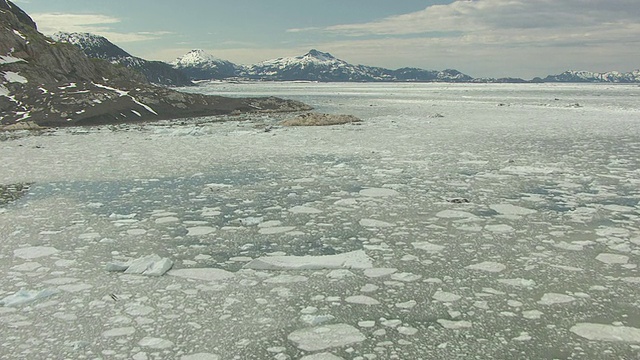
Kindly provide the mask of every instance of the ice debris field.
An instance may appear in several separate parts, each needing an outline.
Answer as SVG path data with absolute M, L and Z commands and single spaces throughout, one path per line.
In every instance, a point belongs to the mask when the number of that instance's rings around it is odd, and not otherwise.
M 640 87 L 596 85 L 278 84 L 237 84 L 211 83 L 189 91 L 231 95 L 275 95 L 304 101 L 324 112 L 353 114 L 365 120 L 359 125 L 287 129 L 278 125 L 283 115 L 238 116 L 225 123 L 206 119 L 113 127 L 52 130 L 39 135 L 22 133 L 0 143 L 0 184 L 31 184 L 22 198 L 0 206 L 0 357 L 15 359 L 358 359 L 640 359 L 640 111 Z

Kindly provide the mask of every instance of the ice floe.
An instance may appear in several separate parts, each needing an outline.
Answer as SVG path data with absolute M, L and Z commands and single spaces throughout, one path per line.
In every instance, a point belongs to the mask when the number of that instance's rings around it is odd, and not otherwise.
M 0 300 L 0 305 L 4 306 L 11 307 L 17 306 L 29 303 L 42 299 L 50 297 L 58 293 L 59 291 L 54 289 L 34 290 L 23 290 L 19 290 L 19 291 Z
M 369 269 L 373 267 L 372 259 L 362 250 L 333 255 L 317 256 L 268 256 L 255 259 L 245 265 L 243 268 L 261 270 L 303 270 L 326 269 Z
M 162 258 L 158 255 L 154 254 L 136 259 L 128 262 L 111 262 L 106 264 L 105 269 L 108 271 L 119 272 L 123 272 L 127 274 L 133 274 L 149 276 L 162 276 L 173 267 L 173 261 L 167 258 Z
M 362 342 L 367 339 L 359 330 L 352 326 L 347 324 L 334 324 L 324 326 L 314 327 L 296 330 L 288 335 L 288 339 L 296 345 L 300 349 L 306 351 L 318 351 L 345 346 Z
M 215 282 L 230 279 L 235 277 L 235 274 L 225 270 L 213 268 L 190 268 L 186 269 L 176 269 L 172 270 L 167 273 L 169 275 L 178 277 L 198 280 L 211 281 Z
M 52 247 L 40 246 L 35 246 L 31 247 L 26 247 L 17 249 L 13 251 L 15 257 L 26 259 L 33 259 L 43 257 L 47 257 L 55 254 L 59 252 L 56 248 Z
M 616 326 L 604 324 L 590 323 L 580 323 L 570 328 L 570 331 L 579 336 L 589 340 L 598 341 L 618 342 L 635 343 L 640 343 L 640 329 L 626 326 Z
M 500 263 L 487 261 L 488 262 L 484 262 L 467 266 L 466 268 L 472 270 L 488 272 L 494 273 L 498 273 L 503 271 L 507 268 L 506 267 L 505 265 Z
M 395 190 L 387 188 L 369 188 L 359 191 L 360 195 L 368 197 L 388 197 L 397 196 L 399 193 Z
M 538 302 L 538 304 L 543 305 L 548 305 L 563 304 L 572 302 L 576 300 L 576 298 L 575 297 L 563 294 L 553 293 L 545 293 L 542 297 Z

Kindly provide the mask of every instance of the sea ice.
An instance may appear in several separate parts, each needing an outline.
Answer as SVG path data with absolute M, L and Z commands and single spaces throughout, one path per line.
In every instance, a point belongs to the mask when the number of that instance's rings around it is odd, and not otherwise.
M 168 272 L 168 275 L 184 278 L 194 279 L 208 281 L 220 281 L 229 279 L 235 277 L 235 274 L 221 269 L 209 268 L 192 268 L 188 269 L 184 269 L 172 270 Z
M 278 226 L 274 227 L 264 227 L 260 228 L 258 232 L 263 235 L 268 235 L 284 233 L 289 232 L 295 230 L 296 227 L 292 226 L 276 227 Z
M 624 255 L 614 254 L 604 253 L 600 253 L 595 259 L 606 264 L 627 264 L 629 260 L 629 257 Z
M 519 278 L 516 278 L 512 279 L 498 279 L 497 281 L 500 283 L 511 286 L 518 287 L 527 288 L 531 288 L 536 286 L 536 282 L 533 280 Z
M 49 256 L 55 254 L 59 252 L 56 248 L 52 247 L 38 246 L 32 247 L 26 247 L 17 249 L 13 251 L 15 257 L 18 257 L 24 259 L 32 259 Z
M 505 224 L 495 224 L 491 225 L 487 225 L 485 226 L 485 230 L 496 233 L 511 233 L 515 231 L 515 229 L 509 225 Z
M 291 208 L 290 207 L 289 212 L 296 214 L 317 214 L 322 213 L 322 211 L 318 209 L 312 207 L 300 206 L 295 206 Z
M 213 232 L 215 232 L 215 228 L 207 226 L 197 226 L 195 227 L 187 228 L 188 232 L 187 235 L 190 236 L 200 236 L 207 235 Z
M 219 356 L 211 353 L 198 353 L 194 354 L 184 355 L 179 359 L 182 360 L 219 360 L 220 358 Z
M 364 275 L 370 278 L 375 278 L 387 276 L 397 272 L 397 268 L 371 268 L 369 269 L 365 269 L 364 271 Z
M 615 342 L 640 343 L 640 329 L 632 327 L 622 326 L 614 326 L 605 324 L 587 323 L 578 323 L 569 330 L 577 335 L 589 340 Z
M 439 252 L 445 249 L 445 246 L 439 245 L 424 241 L 420 242 L 413 242 L 412 245 L 415 249 L 422 250 L 433 253 Z
M 369 269 L 373 267 L 372 259 L 362 250 L 355 251 L 341 254 L 321 256 L 270 256 L 257 258 L 246 264 L 243 268 L 259 270 L 302 270 L 331 269 Z
M 368 197 L 388 197 L 395 196 L 399 194 L 396 190 L 385 188 L 369 188 L 359 191 L 360 195 Z
M 265 283 L 280 284 L 294 283 L 301 282 L 305 282 L 309 279 L 307 277 L 299 275 L 280 275 L 264 280 Z
M 345 301 L 349 303 L 355 304 L 368 305 L 379 305 L 380 303 L 379 301 L 373 298 L 366 296 L 362 295 L 358 295 L 356 296 L 352 296 L 345 298 Z
M 567 295 L 563 294 L 551 293 L 547 293 L 542 296 L 542 297 L 540 301 L 538 301 L 538 304 L 545 305 L 552 305 L 557 304 L 568 303 L 572 302 L 576 300 L 574 297 Z
M 367 339 L 359 330 L 352 326 L 347 324 L 334 324 L 324 326 L 301 329 L 295 331 L 288 335 L 288 339 L 294 343 L 300 349 L 306 351 L 319 351 L 331 348 L 340 347 L 361 342 Z
M 361 219 L 359 222 L 360 225 L 364 227 L 373 228 L 377 228 L 391 227 L 395 226 L 391 223 L 379 220 L 371 219 Z
M 113 337 L 128 336 L 134 334 L 136 330 L 132 327 L 125 327 L 121 328 L 117 328 L 105 331 L 101 334 L 105 337 Z
M 345 360 L 341 357 L 339 357 L 331 353 L 325 352 L 326 353 L 321 353 L 304 356 L 298 360 Z
M 123 271 L 127 274 L 135 274 L 149 276 L 162 276 L 173 266 L 173 262 L 170 259 L 164 258 L 154 254 L 136 259 L 125 263 L 113 262 L 107 263 L 105 270 L 117 272 Z
M 444 319 L 438 319 L 437 322 L 445 328 L 448 329 L 461 329 L 470 328 L 472 327 L 472 323 L 468 321 L 452 321 Z
M 451 219 L 474 218 L 476 218 L 476 216 L 475 215 L 468 212 L 455 210 L 446 210 L 436 213 L 436 217 L 440 218 Z
M 460 300 L 462 297 L 459 295 L 447 292 L 439 291 L 438 291 L 431 297 L 434 299 L 443 302 L 454 302 Z
M 472 270 L 482 271 L 486 272 L 497 273 L 504 271 L 507 267 L 503 264 L 495 262 L 483 262 L 476 264 L 467 266 L 466 268 Z
M 506 215 L 510 215 L 523 216 L 533 214 L 537 212 L 534 210 L 509 204 L 495 204 L 488 207 L 501 214 Z
M 174 343 L 168 340 L 160 338 L 150 337 L 145 337 L 139 341 L 138 345 L 145 347 L 161 350 L 159 349 L 165 349 L 170 348 L 174 346 Z
M 0 300 L 0 305 L 8 307 L 16 306 L 32 302 L 37 300 L 46 298 L 54 295 L 58 293 L 58 291 L 53 289 L 46 289 L 38 291 L 36 290 L 23 290 L 19 290 L 19 291 Z

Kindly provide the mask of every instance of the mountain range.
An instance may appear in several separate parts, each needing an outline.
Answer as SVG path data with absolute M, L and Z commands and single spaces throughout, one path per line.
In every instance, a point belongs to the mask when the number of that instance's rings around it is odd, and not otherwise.
M 356 82 L 422 82 L 525 83 L 557 82 L 575 83 L 640 83 L 640 70 L 627 73 L 615 72 L 602 73 L 583 71 L 567 71 L 561 74 L 526 80 L 518 78 L 475 78 L 453 69 L 439 71 L 408 67 L 395 70 L 378 67 L 351 64 L 328 53 L 313 49 L 301 56 L 272 59 L 248 66 L 240 65 L 216 57 L 200 49 L 193 50 L 169 64 L 156 61 L 147 61 L 133 56 L 101 36 L 79 33 L 57 33 L 53 38 L 57 41 L 69 42 L 83 50 L 87 56 L 107 60 L 142 72 L 150 82 L 168 85 L 189 85 L 188 81 L 232 79 L 243 80 L 278 81 Z M 169 65 L 175 70 L 170 72 Z
M 106 124 L 206 116 L 248 112 L 302 111 L 311 109 L 307 105 L 294 101 L 275 98 L 231 98 L 178 92 L 167 87 L 153 85 L 139 72 L 101 59 L 89 58 L 74 45 L 54 41 L 39 32 L 35 23 L 27 14 L 9 0 L 0 0 L 0 129 L 7 126 L 20 127 L 84 125 Z

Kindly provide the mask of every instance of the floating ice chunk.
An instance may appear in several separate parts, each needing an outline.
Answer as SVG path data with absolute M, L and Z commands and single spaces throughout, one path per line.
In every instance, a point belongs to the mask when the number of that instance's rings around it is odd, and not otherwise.
M 400 303 L 396 303 L 395 306 L 402 309 L 411 309 L 417 306 L 417 302 L 415 300 L 411 300 L 406 302 Z
M 317 214 L 322 213 L 322 211 L 318 209 L 312 207 L 300 206 L 295 206 L 291 208 L 288 211 L 297 214 Z
M 367 284 L 363 286 L 362 286 L 360 290 L 361 292 L 368 293 L 377 291 L 380 288 L 376 285 L 372 284 Z
M 488 272 L 494 273 L 498 273 L 504 271 L 507 267 L 503 264 L 494 262 L 487 261 L 489 262 L 484 262 L 472 265 L 467 266 L 466 268 L 472 270 Z
M 515 229 L 509 225 L 505 224 L 496 224 L 492 225 L 487 225 L 485 226 L 485 230 L 496 233 L 511 233 L 515 231 Z
M 554 173 L 558 171 L 558 169 L 552 168 L 539 167 L 525 166 L 509 166 L 500 170 L 500 171 L 515 175 L 549 175 Z
M 511 340 L 518 341 L 529 341 L 533 338 L 528 334 L 530 333 L 525 332 L 521 332 L 521 334 L 517 337 L 516 337 Z
M 437 212 L 436 217 L 440 218 L 451 219 L 472 218 L 476 218 L 476 215 L 472 214 L 468 212 L 455 210 L 444 210 L 444 211 Z
M 239 221 L 242 225 L 247 226 L 253 226 L 261 224 L 264 220 L 264 218 L 262 217 L 246 217 L 248 218 L 239 219 Z
M 445 246 L 435 244 L 428 242 L 424 241 L 422 242 L 413 242 L 412 245 L 415 249 L 422 250 L 434 253 L 439 252 L 445 249 Z
M 576 300 L 574 297 L 567 295 L 563 294 L 551 293 L 547 293 L 542 296 L 542 297 L 540 301 L 538 301 L 538 304 L 545 305 L 552 305 L 557 304 L 568 303 L 572 302 Z
M 187 228 L 188 232 L 187 235 L 190 236 L 200 236 L 207 235 L 215 231 L 215 228 L 207 226 L 197 226 L 195 227 Z
M 243 267 L 247 269 L 264 270 L 299 270 L 303 269 L 307 270 L 324 269 L 369 269 L 373 267 L 372 259 L 362 250 L 355 251 L 341 254 L 321 256 L 271 256 L 254 259 Z
M 629 260 L 629 257 L 624 255 L 613 254 L 607 253 L 600 253 L 595 259 L 599 261 L 608 264 L 627 264 Z
M 184 355 L 179 359 L 182 360 L 219 360 L 220 358 L 219 356 L 211 353 L 198 353 L 194 354 Z
M 535 320 L 536 319 L 540 319 L 543 314 L 544 316 L 544 313 L 540 311 L 536 310 L 530 310 L 528 311 L 524 311 L 522 312 L 522 316 L 527 319 Z
M 333 320 L 336 318 L 332 315 L 319 315 L 305 314 L 300 316 L 300 319 L 302 322 L 311 326 L 316 326 Z
M 422 278 L 422 275 L 421 275 L 405 272 L 401 273 L 395 273 L 391 275 L 391 279 L 394 280 L 404 282 L 413 282 L 418 280 Z
M 396 190 L 385 188 L 368 188 L 360 191 L 359 194 L 363 196 L 370 197 L 387 197 L 396 196 L 399 194 Z
M 50 289 L 46 289 L 38 291 L 36 290 L 23 290 L 19 290 L 19 291 L 0 300 L 0 305 L 8 307 L 16 306 L 32 302 L 52 296 L 58 293 L 58 290 Z
M 36 262 L 27 262 L 22 264 L 11 267 L 11 270 L 20 271 L 27 271 L 25 272 L 33 271 L 43 266 L 40 263 Z
M 288 335 L 288 339 L 296 345 L 300 349 L 306 351 L 317 351 L 359 343 L 367 339 L 359 330 L 352 326 L 345 324 L 334 324 L 297 330 Z
M 468 321 L 452 321 L 444 319 L 438 319 L 437 322 L 445 328 L 448 329 L 463 329 L 470 328 L 472 327 L 472 323 Z
M 525 279 L 519 278 L 516 278 L 512 279 L 502 279 L 496 280 L 500 283 L 511 286 L 525 288 L 532 288 L 536 286 L 536 284 L 534 280 Z
M 209 268 L 193 268 L 189 269 L 184 269 L 172 270 L 168 272 L 168 275 L 184 278 L 201 280 L 208 281 L 220 281 L 229 279 L 235 277 L 235 274 L 221 269 Z
M 380 303 L 379 301 L 373 298 L 366 296 L 362 295 L 358 295 L 356 296 L 352 296 L 345 298 L 345 301 L 349 303 L 355 304 L 368 305 L 379 305 Z
M 15 257 L 26 259 L 31 259 L 50 256 L 59 252 L 56 248 L 52 247 L 36 246 L 34 247 L 26 247 L 17 249 L 13 251 Z
M 364 270 L 364 275 L 370 278 L 375 278 L 387 276 L 397 272 L 397 269 L 393 268 L 372 268 Z
M 158 224 L 163 224 L 170 223 L 179 222 L 180 219 L 176 217 L 172 216 L 166 216 L 168 217 L 163 217 L 155 219 L 155 223 Z
M 360 321 L 359 323 L 358 321 L 358 326 L 362 327 L 363 328 L 371 328 L 375 327 L 375 321 Z
M 345 360 L 341 357 L 339 357 L 331 353 L 326 352 L 325 353 L 321 353 L 310 355 L 304 356 L 299 360 Z
M 304 276 L 298 275 L 279 275 L 274 277 L 264 280 L 265 283 L 280 284 L 303 282 L 309 281 L 308 280 L 308 278 Z
M 418 333 L 418 329 L 411 327 L 410 327 L 401 326 L 397 328 L 397 331 L 401 334 L 409 336 L 412 336 Z
M 145 316 L 155 311 L 153 307 L 140 304 L 141 303 L 128 303 L 125 307 L 125 313 L 126 313 L 132 316 Z
M 355 276 L 351 271 L 344 269 L 337 269 L 331 271 L 327 274 L 327 278 L 338 280 L 345 279 L 345 278 Z
M 431 297 L 434 299 L 443 302 L 454 302 L 460 300 L 462 297 L 459 295 L 447 292 L 439 291 L 438 291 Z
M 26 78 L 15 72 L 9 71 L 8 71 L 4 73 L 4 77 L 7 82 L 12 83 L 19 83 L 24 84 L 28 82 Z
M 105 337 L 113 337 L 128 336 L 134 334 L 136 330 L 132 327 L 125 327 L 121 328 L 117 328 L 105 331 L 101 334 Z
M 116 272 L 123 271 L 128 274 L 136 274 L 148 276 L 161 276 L 167 272 L 173 265 L 173 261 L 166 258 L 162 258 L 156 254 L 136 259 L 126 263 L 118 262 L 111 262 L 106 264 L 105 269 L 107 271 L 111 271 Z
M 160 338 L 150 337 L 145 337 L 139 341 L 138 344 L 139 345 L 143 347 L 146 347 L 154 349 L 165 349 L 170 348 L 174 346 L 174 343 L 168 340 Z
M 383 221 L 372 219 L 361 219 L 359 222 L 360 225 L 364 227 L 375 228 L 393 227 L 394 225 L 391 223 Z
M 524 216 L 536 213 L 536 211 L 534 210 L 509 204 L 495 204 L 488 207 L 501 214 L 506 215 Z
M 266 235 L 284 233 L 295 230 L 297 228 L 293 226 L 285 226 L 283 227 L 266 227 L 260 228 L 258 232 L 261 234 Z
M 569 330 L 579 336 L 590 340 L 601 341 L 635 343 L 640 343 L 640 329 L 632 327 L 620 326 L 614 326 L 605 324 L 587 323 L 578 323 Z

